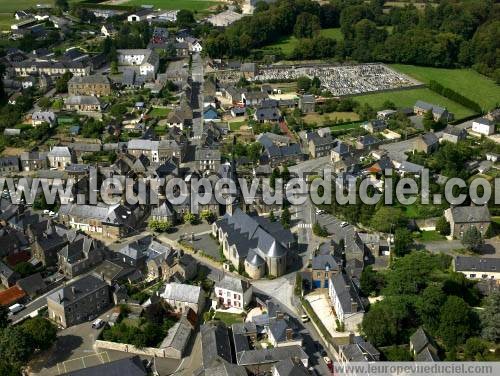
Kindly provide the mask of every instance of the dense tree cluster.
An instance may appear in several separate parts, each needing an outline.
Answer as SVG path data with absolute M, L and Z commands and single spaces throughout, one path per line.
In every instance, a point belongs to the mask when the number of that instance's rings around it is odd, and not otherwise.
M 500 6 L 491 0 L 475 0 L 467 1 L 445 0 L 436 4 L 428 3 L 422 11 L 410 4 L 404 7 L 390 7 L 388 12 L 383 12 L 385 0 L 335 0 L 327 4 L 320 5 L 309 0 L 279 0 L 271 5 L 260 4 L 254 16 L 237 22 L 223 31 L 212 31 L 205 41 L 205 51 L 212 57 L 246 57 L 257 49 L 273 43 L 286 36 L 293 35 L 301 39 L 290 57 L 302 59 L 334 57 L 338 59 L 354 59 L 361 62 L 378 61 L 442 67 L 472 66 L 480 72 L 500 80 L 500 71 L 497 52 L 500 47 Z M 340 41 L 320 36 L 317 28 L 340 27 L 345 39 Z

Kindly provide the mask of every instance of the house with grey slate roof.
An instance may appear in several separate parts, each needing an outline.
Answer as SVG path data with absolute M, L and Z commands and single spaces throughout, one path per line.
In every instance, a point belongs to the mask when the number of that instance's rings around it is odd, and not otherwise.
M 229 211 L 219 220 L 212 224 L 212 234 L 217 238 L 223 249 L 224 256 L 237 268 L 243 267 L 250 277 L 256 279 L 269 275 L 278 276 L 285 274 L 287 266 L 287 255 L 294 246 L 296 241 L 291 232 L 283 227 L 279 222 L 272 222 L 265 218 L 257 216 L 250 216 L 237 207 L 233 212 Z
M 352 343 L 341 345 L 339 347 L 339 362 L 342 364 L 346 364 L 350 362 L 371 362 L 380 360 L 380 352 L 369 342 L 367 342 L 361 339 L 357 341 L 356 340 Z
M 346 330 L 351 331 L 357 331 L 358 325 L 361 324 L 364 314 L 364 308 L 355 285 L 352 280 L 347 274 L 339 273 L 331 278 L 329 282 L 329 295 L 332 307 L 334 308 L 338 320 L 345 325 Z
M 215 282 L 214 290 L 215 298 L 215 302 L 217 306 L 221 306 L 225 308 L 234 308 L 242 310 L 251 302 L 252 296 L 252 287 L 250 283 L 244 280 L 229 275 L 225 274 L 221 280 Z
M 47 155 L 49 162 L 49 166 L 52 168 L 56 168 L 59 170 L 64 170 L 66 166 L 76 161 L 75 155 L 71 149 L 65 146 L 54 146 Z
M 457 206 L 449 208 L 444 211 L 444 215 L 446 219 L 450 224 L 450 235 L 456 238 L 462 238 L 465 231 L 472 227 L 476 227 L 483 236 L 485 235 L 491 223 L 491 218 L 489 210 L 487 206 Z
M 205 296 L 200 286 L 189 285 L 172 282 L 165 285 L 164 291 L 160 295 L 172 308 L 175 311 L 181 313 L 185 312 L 190 307 L 196 314 L 202 311 L 204 304 Z
M 272 376 L 306 376 L 311 375 L 307 369 L 300 360 L 289 358 L 278 362 L 272 368 Z
M 500 258 L 480 257 L 476 257 L 456 256 L 453 261 L 453 265 L 454 271 L 464 274 L 468 279 L 479 280 L 488 280 L 495 281 L 498 285 L 500 282 Z
M 103 257 L 102 251 L 95 240 L 82 234 L 78 234 L 76 239 L 62 248 L 58 253 L 58 265 L 61 272 L 70 279 L 88 270 L 102 261 Z
M 202 358 L 202 369 L 195 372 L 195 374 L 206 375 L 211 373 L 202 373 L 204 369 L 206 371 L 213 368 L 220 368 L 223 363 L 232 363 L 233 359 L 233 355 L 228 328 L 226 326 L 223 322 L 213 321 L 204 324 L 200 327 Z
M 419 100 L 414 104 L 413 112 L 417 115 L 423 116 L 426 112 L 431 111 L 433 115 L 434 121 L 438 122 L 439 121 L 443 121 L 448 122 L 453 120 L 454 114 L 449 112 L 446 108 L 433 104 L 432 104 Z
M 415 333 L 410 337 L 410 351 L 414 357 L 416 361 L 422 361 L 431 362 L 440 360 L 437 353 L 437 349 L 431 337 L 429 337 L 422 327 L 419 327 Z
M 111 303 L 109 287 L 104 280 L 92 275 L 88 275 L 80 279 L 59 289 L 47 296 L 48 314 L 49 318 L 64 328 L 87 321 L 90 317 L 94 317 L 109 307 Z

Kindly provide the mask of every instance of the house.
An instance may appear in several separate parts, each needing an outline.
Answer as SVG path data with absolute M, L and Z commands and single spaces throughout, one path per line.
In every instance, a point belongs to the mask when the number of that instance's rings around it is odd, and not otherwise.
M 18 273 L 14 271 L 2 261 L 0 261 L 0 282 L 7 288 L 13 286 L 20 277 Z
M 185 312 L 189 308 L 193 310 L 196 314 L 202 312 L 205 299 L 204 293 L 200 286 L 182 284 L 173 282 L 174 283 L 167 283 L 163 291 L 160 296 L 171 306 L 174 311 L 181 313 Z
M 246 112 L 245 108 L 243 107 L 233 107 L 231 110 L 231 115 L 234 117 L 238 117 L 245 116 Z
M 59 219 L 61 223 L 72 228 L 92 233 L 94 232 L 104 237 L 111 238 L 120 238 L 135 230 L 139 222 L 142 212 L 138 206 L 133 206 L 118 204 L 108 206 L 100 203 L 97 205 L 81 205 L 69 204 L 61 205 L 59 213 Z
M 7 308 L 14 304 L 19 303 L 25 301 L 27 296 L 25 292 L 21 288 L 15 285 L 0 292 L 0 306 Z
M 445 141 L 450 142 L 455 144 L 466 139 L 467 135 L 467 131 L 465 129 L 454 126 L 448 125 L 443 131 L 441 141 Z
M 261 278 L 266 275 L 280 276 L 285 274 L 287 266 L 287 256 L 289 251 L 295 244 L 295 239 L 289 230 L 284 229 L 282 225 L 277 222 L 271 222 L 267 219 L 259 216 L 251 217 L 237 207 L 232 214 L 232 208 L 219 220 L 212 224 L 212 233 L 219 241 L 222 246 L 224 255 L 237 269 L 242 267 L 254 279 Z
M 103 280 L 92 275 L 87 275 L 59 289 L 47 296 L 48 316 L 49 318 L 64 328 L 84 322 L 99 314 L 109 307 L 111 303 L 109 286 Z
M 195 38 L 191 37 L 186 37 L 185 39 L 185 43 L 187 43 L 189 52 L 194 53 L 200 53 L 202 50 L 203 49 L 201 44 L 199 40 Z
M 338 162 L 347 157 L 350 155 L 349 145 L 345 143 L 341 142 L 338 142 L 335 147 L 331 150 L 330 154 L 332 163 L 333 162 Z
M 198 270 L 198 262 L 191 255 L 176 251 L 177 252 L 165 253 L 153 258 L 148 261 L 148 271 L 151 271 L 151 261 L 154 262 L 155 273 L 158 277 L 166 281 L 173 281 L 182 282 L 189 281 L 196 277 Z
M 162 21 L 171 22 L 176 22 L 177 18 L 177 13 L 178 15 L 179 10 L 171 10 L 159 14 L 158 16 L 158 20 Z
M 444 215 L 450 226 L 450 235 L 456 238 L 462 238 L 465 232 L 470 228 L 475 227 L 484 236 L 491 223 L 491 218 L 489 210 L 487 206 L 455 206 L 457 207 L 452 207 L 445 210 Z
M 339 346 L 339 355 L 338 359 L 341 364 L 345 365 L 351 362 L 374 362 L 380 360 L 380 352 L 369 342 L 365 341 L 361 339 L 357 340 L 355 339 L 354 343 L 343 344 Z
M 448 122 L 453 120 L 454 116 L 453 114 L 449 112 L 446 108 L 419 100 L 414 104 L 413 112 L 417 115 L 422 116 L 429 111 L 431 111 L 433 115 L 434 121 L 438 122 L 441 121 Z
M 21 169 L 23 171 L 34 171 L 46 169 L 48 167 L 47 158 L 48 152 L 30 151 L 32 152 L 22 152 L 20 157 Z
M 25 292 L 28 297 L 33 298 L 47 290 L 47 285 L 39 272 L 31 275 L 24 278 L 20 279 L 16 282 L 16 285 Z
M 495 133 L 495 123 L 492 121 L 484 117 L 483 117 L 473 120 L 472 125 L 472 131 L 482 135 L 486 135 L 487 136 L 491 135 Z
M 220 13 L 219 13 L 207 18 L 206 21 L 216 27 L 226 27 L 244 17 L 244 15 L 240 13 L 238 13 L 228 9 Z
M 34 111 L 31 117 L 32 126 L 35 127 L 45 123 L 49 124 L 52 127 L 56 122 L 56 116 L 54 112 L 50 111 Z
M 336 146 L 337 142 L 331 135 L 329 128 L 321 128 L 316 131 L 307 133 L 306 136 L 309 154 L 314 158 L 317 158 L 325 156 L 330 155 L 332 149 Z
M 257 108 L 254 114 L 254 120 L 260 122 L 260 123 L 275 122 L 279 121 L 281 114 L 280 110 L 276 107 L 260 107 L 258 108 Z
M 62 248 L 58 253 L 58 261 L 59 271 L 69 278 L 73 278 L 83 273 L 92 267 L 100 263 L 103 259 L 103 254 L 96 241 L 87 236 L 79 234 L 76 239 Z
M 419 327 L 415 333 L 410 337 L 410 351 L 416 361 L 421 361 L 432 362 L 440 360 L 437 354 L 437 349 L 431 337 L 429 337 L 423 328 Z
M 357 139 L 356 142 L 356 148 L 359 150 L 363 150 L 368 151 L 377 148 L 380 144 L 380 140 L 375 137 L 370 135 L 365 135 L 367 136 L 362 136 Z
M 486 160 L 489 161 L 496 163 L 499 159 L 500 161 L 500 155 L 493 152 L 489 152 L 484 156 L 486 156 Z
M 236 357 L 238 365 L 243 366 L 252 374 L 270 372 L 274 365 L 286 359 L 297 359 L 307 368 L 309 365 L 308 356 L 302 348 L 301 346 L 295 345 L 263 349 L 254 349 L 240 352 Z
M 12 63 L 16 76 L 25 77 L 32 75 L 36 75 L 41 76 L 45 75 L 50 77 L 55 76 L 55 77 L 62 76 L 64 73 L 69 72 L 76 76 L 82 76 L 90 74 L 92 67 L 92 62 L 88 59 L 84 59 L 77 61 L 58 61 L 53 59 L 47 60 L 28 59 L 26 60 Z
M 153 11 L 151 8 L 147 7 L 141 7 L 140 9 L 135 12 L 132 13 L 127 16 L 127 21 L 130 22 L 139 22 L 148 20 L 148 16 L 152 16 Z
M 168 200 L 166 200 L 161 204 L 152 208 L 151 212 L 150 219 L 154 220 L 165 221 L 172 223 L 175 221 L 176 217 L 175 212 L 172 206 Z
M 299 100 L 298 105 L 301 112 L 305 114 L 314 112 L 315 110 L 315 99 L 314 95 L 312 95 L 306 94 L 308 95 L 303 95 L 299 97 Z
M 272 376 L 306 376 L 311 375 L 307 369 L 300 360 L 289 358 L 278 362 L 272 366 Z
M 16 172 L 20 172 L 19 158 L 16 156 L 7 156 L 3 157 L 0 157 L 0 173 L 5 174 Z
M 260 91 L 250 91 L 246 92 L 246 91 L 241 93 L 241 100 L 244 104 L 246 106 L 260 106 L 264 100 L 268 99 L 268 94 Z
M 396 110 L 386 109 L 387 110 L 382 110 L 377 112 L 377 119 L 383 120 L 387 120 L 393 117 L 397 112 Z
M 235 308 L 241 310 L 248 306 L 252 298 L 252 286 L 246 281 L 225 274 L 221 280 L 215 282 L 214 291 L 217 304 L 225 308 Z
M 439 140 L 434 133 L 428 132 L 413 139 L 413 151 L 423 152 L 427 154 L 430 154 L 436 151 L 439 147 Z
M 320 254 L 312 257 L 311 270 L 310 268 L 312 286 L 310 286 L 314 289 L 328 289 L 329 285 L 329 280 L 341 271 L 341 266 L 335 259 L 331 254 Z
M 167 335 L 162 342 L 159 347 L 161 349 L 169 349 L 171 353 L 176 354 L 178 360 L 179 359 L 183 358 L 185 350 L 190 339 L 193 328 L 192 324 L 189 321 L 186 316 L 183 315 L 180 320 L 173 325 L 168 331 Z
M 28 232 L 33 241 L 31 248 L 33 257 L 45 266 L 55 266 L 58 261 L 58 252 L 69 242 L 68 235 L 73 236 L 73 234 L 68 233 L 62 234 L 51 221 L 46 221 L 46 223 L 42 222 L 40 224 L 40 233 L 35 233 L 34 229 L 34 225 L 29 226 Z
M 374 120 L 371 120 L 367 122 L 362 125 L 363 128 L 370 133 L 376 133 L 381 132 L 387 128 L 387 124 L 384 120 L 378 119 Z
M 143 362 L 139 356 L 136 355 L 131 357 L 127 357 L 122 359 L 116 360 L 101 364 L 84 368 L 66 373 L 61 374 L 61 376 L 91 376 L 102 375 L 141 376 L 147 376 L 148 372 L 144 366 Z
M 252 79 L 256 76 L 258 71 L 257 64 L 255 63 L 242 63 L 240 69 L 240 71 L 246 79 Z
M 112 24 L 107 24 L 109 25 L 103 25 L 100 30 L 102 35 L 105 37 L 112 37 L 118 32 Z
M 70 165 L 76 161 L 73 151 L 67 147 L 63 146 L 54 146 L 47 155 L 48 159 L 50 168 L 55 168 L 59 170 L 64 170 L 66 166 Z
M 209 106 L 203 110 L 203 116 L 204 122 L 216 122 L 220 121 L 220 119 L 216 109 L 214 107 L 210 106 Z
M 199 171 L 203 172 L 208 171 L 216 172 L 219 170 L 221 162 L 221 154 L 220 150 L 207 148 L 197 147 L 195 151 L 195 157 L 196 167 Z
M 342 323 L 348 331 L 357 331 L 358 324 L 361 324 L 364 314 L 364 308 L 358 293 L 356 287 L 350 277 L 344 273 L 339 273 L 330 277 L 328 288 L 332 306 L 340 323 Z
M 480 257 L 472 256 L 474 257 L 456 256 L 453 261 L 453 271 L 464 274 L 467 278 L 475 280 L 494 280 L 497 284 L 500 283 L 500 258 Z
M 68 83 L 68 94 L 71 96 L 96 96 L 98 97 L 103 96 L 110 95 L 112 91 L 111 88 L 111 83 L 108 77 L 104 75 L 100 74 L 84 76 L 81 77 L 75 76 L 70 79 Z
M 207 371 L 211 369 L 217 369 L 226 364 L 231 364 L 233 357 L 232 349 L 230 341 L 230 335 L 227 327 L 223 322 L 211 321 L 200 326 L 202 359 L 202 370 L 194 373 L 197 375 L 204 375 L 203 371 Z M 239 375 L 235 373 L 234 375 Z
M 98 98 L 94 96 L 82 95 L 74 95 L 67 97 L 64 101 L 64 105 L 65 109 L 69 111 L 90 112 L 101 112 L 102 108 L 101 102 Z
M 142 76 L 154 76 L 159 68 L 159 56 L 154 50 L 146 49 L 118 49 L 117 52 L 118 64 L 119 66 L 134 67 L 138 68 L 139 74 Z
M 125 264 L 134 267 L 141 269 L 144 267 L 148 258 L 147 250 L 149 246 L 149 239 L 140 239 L 131 243 L 127 244 L 116 251 L 116 255 L 118 259 Z

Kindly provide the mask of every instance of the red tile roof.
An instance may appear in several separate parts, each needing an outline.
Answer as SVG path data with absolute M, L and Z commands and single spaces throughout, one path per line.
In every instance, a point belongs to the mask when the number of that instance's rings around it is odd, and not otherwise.
M 6 290 L 0 292 L 0 305 L 7 306 L 7 307 L 19 301 L 26 296 L 26 294 L 22 289 L 17 286 L 14 286 Z

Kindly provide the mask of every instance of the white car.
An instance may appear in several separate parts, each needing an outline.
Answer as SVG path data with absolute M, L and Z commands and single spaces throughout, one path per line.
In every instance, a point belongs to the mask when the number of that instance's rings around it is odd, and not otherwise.
M 305 323 L 309 321 L 310 320 L 308 316 L 309 315 L 303 314 L 305 315 L 301 315 L 301 319 L 302 323 Z
M 349 224 L 350 223 L 343 221 L 345 222 L 341 222 L 340 227 L 342 227 L 343 228 L 348 226 Z
M 43 214 L 45 215 L 49 215 L 50 211 L 48 209 L 44 209 L 46 210 L 43 210 Z
M 15 314 L 23 310 L 26 307 L 22 304 L 17 303 L 9 307 L 9 310 L 11 314 Z
M 95 320 L 92 324 L 92 328 L 95 329 L 99 329 L 104 326 L 106 322 L 105 321 L 101 319 L 99 319 Z

